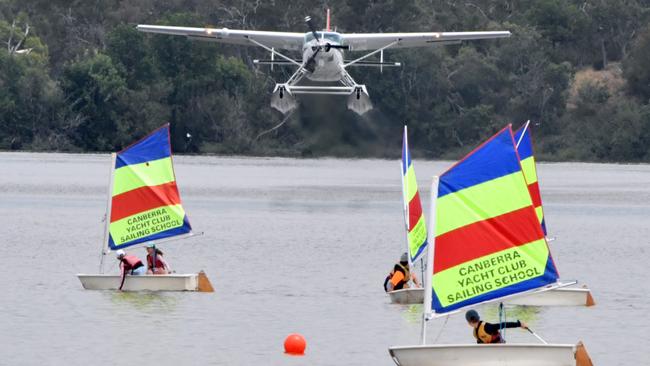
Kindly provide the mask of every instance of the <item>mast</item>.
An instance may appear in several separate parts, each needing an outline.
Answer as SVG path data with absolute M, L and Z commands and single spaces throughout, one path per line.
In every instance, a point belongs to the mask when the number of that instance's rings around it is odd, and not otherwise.
M 436 221 L 436 205 L 438 193 L 439 176 L 434 176 L 432 181 L 431 190 L 431 201 L 430 206 L 428 236 L 427 259 L 426 264 L 425 277 L 423 282 L 424 290 L 423 314 L 421 336 L 422 345 L 426 345 L 426 323 L 431 315 L 432 293 L 432 288 L 433 262 L 435 243 Z
M 408 258 L 409 265 L 410 265 L 412 269 L 413 263 L 411 263 L 411 256 L 409 242 L 409 229 L 410 225 L 409 220 L 409 214 L 408 207 L 406 186 L 407 182 L 406 172 L 408 168 L 407 163 L 408 160 L 406 154 L 408 154 L 407 125 L 404 126 L 403 145 L 403 152 L 402 159 L 400 163 L 401 170 L 400 173 L 402 181 L 403 204 L 403 208 L 405 228 L 405 233 L 406 251 Z
M 403 209 L 405 228 L 405 235 L 406 251 L 408 258 L 409 266 L 413 269 L 413 263 L 411 263 L 411 259 L 409 243 L 409 225 L 410 227 L 409 219 L 408 204 L 406 201 L 406 190 L 405 186 L 406 182 L 406 178 L 403 173 L 403 167 L 404 167 L 403 163 L 399 163 L 402 169 L 401 174 L 402 172 L 402 183 L 403 203 L 404 201 Z
M 524 126 L 524 127 L 518 140 L 516 143 L 516 148 L 518 149 L 521 142 L 525 134 L 527 129 L 528 129 L 530 122 L 530 120 L 528 120 Z
M 104 273 L 104 258 L 107 253 L 108 245 L 109 232 L 111 213 L 112 202 L 112 198 L 114 179 L 114 172 L 116 160 L 116 153 L 111 153 L 111 161 L 109 173 L 109 185 L 107 197 L 107 201 L 105 219 L 104 235 L 104 239 L 101 248 L 100 267 L 99 269 L 100 273 Z

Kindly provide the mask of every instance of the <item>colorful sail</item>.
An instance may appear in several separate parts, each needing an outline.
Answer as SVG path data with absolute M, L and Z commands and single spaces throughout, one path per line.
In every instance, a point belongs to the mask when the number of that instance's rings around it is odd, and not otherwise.
M 435 237 L 432 284 L 433 295 L 431 305 L 436 313 L 444 313 L 471 305 L 538 288 L 557 282 L 558 275 L 533 205 L 519 160 L 511 128 L 509 125 L 440 176 L 436 205 Z
M 174 173 L 168 123 L 146 137 L 116 154 L 113 176 L 112 196 L 110 205 L 109 244 L 110 249 L 114 250 L 152 241 L 190 233 L 191 227 L 182 205 Z
M 517 143 L 517 150 L 519 154 L 524 175 L 528 184 L 528 188 L 535 208 L 538 219 L 542 227 L 544 234 L 547 235 L 540 191 L 538 183 L 535 160 L 533 150 L 532 139 L 529 126 L 529 123 L 527 123 L 515 132 L 515 140 Z
M 408 251 L 411 263 L 414 263 L 422 254 L 427 245 L 427 231 L 417 184 L 415 173 L 408 146 L 407 128 L 405 125 L 404 129 L 402 153 L 402 173 L 403 195 L 407 236 Z

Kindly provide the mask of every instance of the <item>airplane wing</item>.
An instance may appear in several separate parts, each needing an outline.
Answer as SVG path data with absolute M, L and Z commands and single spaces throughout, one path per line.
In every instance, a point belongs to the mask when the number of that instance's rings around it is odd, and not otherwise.
M 438 44 L 442 44 L 459 43 L 464 40 L 492 39 L 493 38 L 507 38 L 512 34 L 508 31 L 483 31 L 479 32 L 440 32 L 418 33 L 358 33 L 342 34 L 344 44 L 349 46 L 351 51 L 360 51 L 375 50 L 385 46 L 395 41 L 399 42 L 389 48 L 400 48 L 423 47 L 432 46 Z
M 186 36 L 191 39 L 195 39 L 223 43 L 241 45 L 254 45 L 248 39 L 252 39 L 269 47 L 277 49 L 292 50 L 300 50 L 304 42 L 304 33 L 262 31 L 242 30 L 233 30 L 225 28 L 201 28 L 147 25 L 138 25 L 136 29 L 142 32 L 162 34 Z

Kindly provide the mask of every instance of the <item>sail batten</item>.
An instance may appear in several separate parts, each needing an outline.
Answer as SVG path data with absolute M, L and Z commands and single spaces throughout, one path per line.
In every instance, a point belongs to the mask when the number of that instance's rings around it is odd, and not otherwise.
M 558 275 L 547 244 L 520 161 L 511 127 L 507 126 L 439 177 L 441 182 L 438 187 L 435 229 L 436 233 L 432 277 L 432 295 L 431 306 L 435 313 L 442 314 L 465 307 L 536 289 L 557 282 Z
M 169 125 L 166 124 L 149 135 L 116 154 L 115 166 L 113 172 L 113 185 L 110 205 L 111 209 L 108 242 L 109 249 L 115 250 L 156 240 L 162 240 L 191 233 L 191 227 L 180 198 L 173 167 L 171 147 L 169 136 Z

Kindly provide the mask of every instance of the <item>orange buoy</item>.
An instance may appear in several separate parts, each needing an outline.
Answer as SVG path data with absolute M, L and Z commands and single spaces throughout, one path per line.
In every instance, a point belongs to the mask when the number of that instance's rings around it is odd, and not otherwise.
M 284 345 L 285 353 L 292 355 L 303 355 L 306 347 L 306 340 L 301 334 L 293 333 L 289 334 L 285 340 Z

